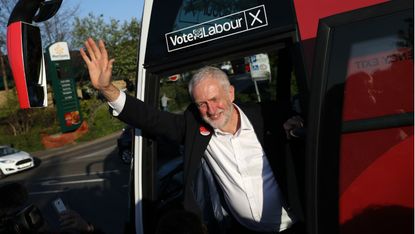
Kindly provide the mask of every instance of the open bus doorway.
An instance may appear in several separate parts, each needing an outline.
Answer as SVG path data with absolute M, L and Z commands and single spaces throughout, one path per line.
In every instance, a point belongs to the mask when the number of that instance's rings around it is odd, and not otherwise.
M 151 90 L 151 94 L 147 93 L 145 99 L 159 109 L 178 114 L 183 113 L 191 101 L 188 91 L 188 83 L 197 70 L 204 66 L 212 66 L 222 69 L 228 76 L 231 83 L 235 88 L 235 103 L 266 102 L 273 103 L 280 113 L 287 118 L 297 113 L 300 109 L 297 102 L 293 102 L 298 96 L 298 87 L 293 64 L 293 52 L 290 47 L 290 42 L 276 42 L 275 47 L 259 48 L 245 52 L 225 56 L 206 61 L 202 64 L 189 64 L 181 69 L 176 69 L 170 72 L 164 72 L 160 75 L 151 73 L 147 75 L 146 90 Z M 144 232 L 153 233 L 159 218 L 168 211 L 174 209 L 182 209 L 181 204 L 183 197 L 183 145 L 161 139 L 152 140 L 144 138 L 144 149 L 143 164 L 147 166 L 143 167 L 143 174 L 146 178 L 144 188 L 144 198 L 147 198 L 143 204 Z M 304 171 L 300 168 L 297 172 Z M 142 136 L 146 136 L 144 131 Z

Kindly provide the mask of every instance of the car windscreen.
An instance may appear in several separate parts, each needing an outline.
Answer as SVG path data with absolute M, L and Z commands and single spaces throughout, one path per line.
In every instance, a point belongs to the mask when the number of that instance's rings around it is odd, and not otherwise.
M 4 148 L 0 148 L 0 157 L 9 155 L 19 152 L 18 150 L 8 147 L 2 147 Z

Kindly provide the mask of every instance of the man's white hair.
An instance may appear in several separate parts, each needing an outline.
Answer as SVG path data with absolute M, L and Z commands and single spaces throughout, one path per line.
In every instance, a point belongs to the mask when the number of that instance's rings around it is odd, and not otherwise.
M 191 97 L 193 100 L 193 89 L 202 81 L 206 79 L 214 79 L 218 81 L 226 91 L 229 91 L 230 83 L 227 74 L 220 69 L 215 67 L 209 66 L 205 66 L 197 71 L 193 76 L 188 85 L 188 90 Z

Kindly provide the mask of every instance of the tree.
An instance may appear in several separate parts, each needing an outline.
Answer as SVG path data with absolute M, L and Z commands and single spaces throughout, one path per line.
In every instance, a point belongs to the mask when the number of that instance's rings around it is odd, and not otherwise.
M 8 87 L 7 75 L 6 70 L 4 59 L 4 56 L 0 48 L 0 65 L 1 73 L 3 80 L 3 84 L 6 91 L 8 91 L 9 88 Z
M 66 1 L 63 1 L 62 5 L 57 14 L 50 19 L 46 21 L 40 23 L 40 27 L 42 35 L 42 42 L 44 47 L 49 45 L 52 43 L 60 41 L 67 41 L 67 42 L 71 41 L 72 22 L 74 18 L 78 13 L 79 5 L 76 5 L 72 7 L 65 5 Z
M 105 22 L 104 15 L 96 16 L 90 12 L 87 17 L 82 18 L 76 17 L 75 20 L 72 34 L 73 38 L 72 42 L 74 47 L 78 48 L 82 47 L 85 40 L 89 37 L 96 39 L 101 39 L 105 41 L 110 56 L 115 58 L 115 62 L 113 71 L 114 75 L 114 79 L 124 79 L 122 78 L 134 79 L 136 75 L 137 55 L 138 47 L 140 24 L 136 18 L 132 18 L 130 22 L 124 21 L 121 25 L 118 20 L 110 19 L 109 22 Z
M 20 109 L 18 100 L 15 92 L 9 91 L 11 92 L 7 92 L 7 99 L 6 104 L 2 106 L 2 111 L 0 115 L 0 124 L 7 124 L 9 127 L 13 136 L 21 135 L 28 133 L 33 125 L 34 121 L 33 116 L 36 110 L 32 109 Z
M 0 66 L 1 74 L 3 79 L 3 83 L 6 91 L 7 89 L 8 91 L 8 86 L 6 69 L 3 56 L 4 54 L 6 42 L 6 27 L 2 27 L 2 29 L 0 29 Z M 12 11 L 15 4 L 16 0 L 0 0 L 0 25 L 7 25 L 8 19 L 11 12 Z

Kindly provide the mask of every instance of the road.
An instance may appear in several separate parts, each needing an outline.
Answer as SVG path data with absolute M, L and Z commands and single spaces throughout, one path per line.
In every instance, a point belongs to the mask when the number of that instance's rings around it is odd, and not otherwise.
M 61 197 L 66 206 L 76 211 L 87 220 L 101 228 L 106 233 L 123 233 L 124 225 L 128 218 L 128 199 L 130 166 L 122 163 L 117 154 L 116 140 L 117 134 L 89 143 L 47 152 L 36 152 L 35 156 L 37 163 L 36 167 L 27 171 L 4 178 L 0 183 L 15 181 L 22 183 L 27 187 L 29 194 L 29 201 L 40 208 L 45 218 L 49 223 L 52 229 L 58 228 L 58 222 L 57 215 L 52 206 L 51 202 L 58 197 Z

